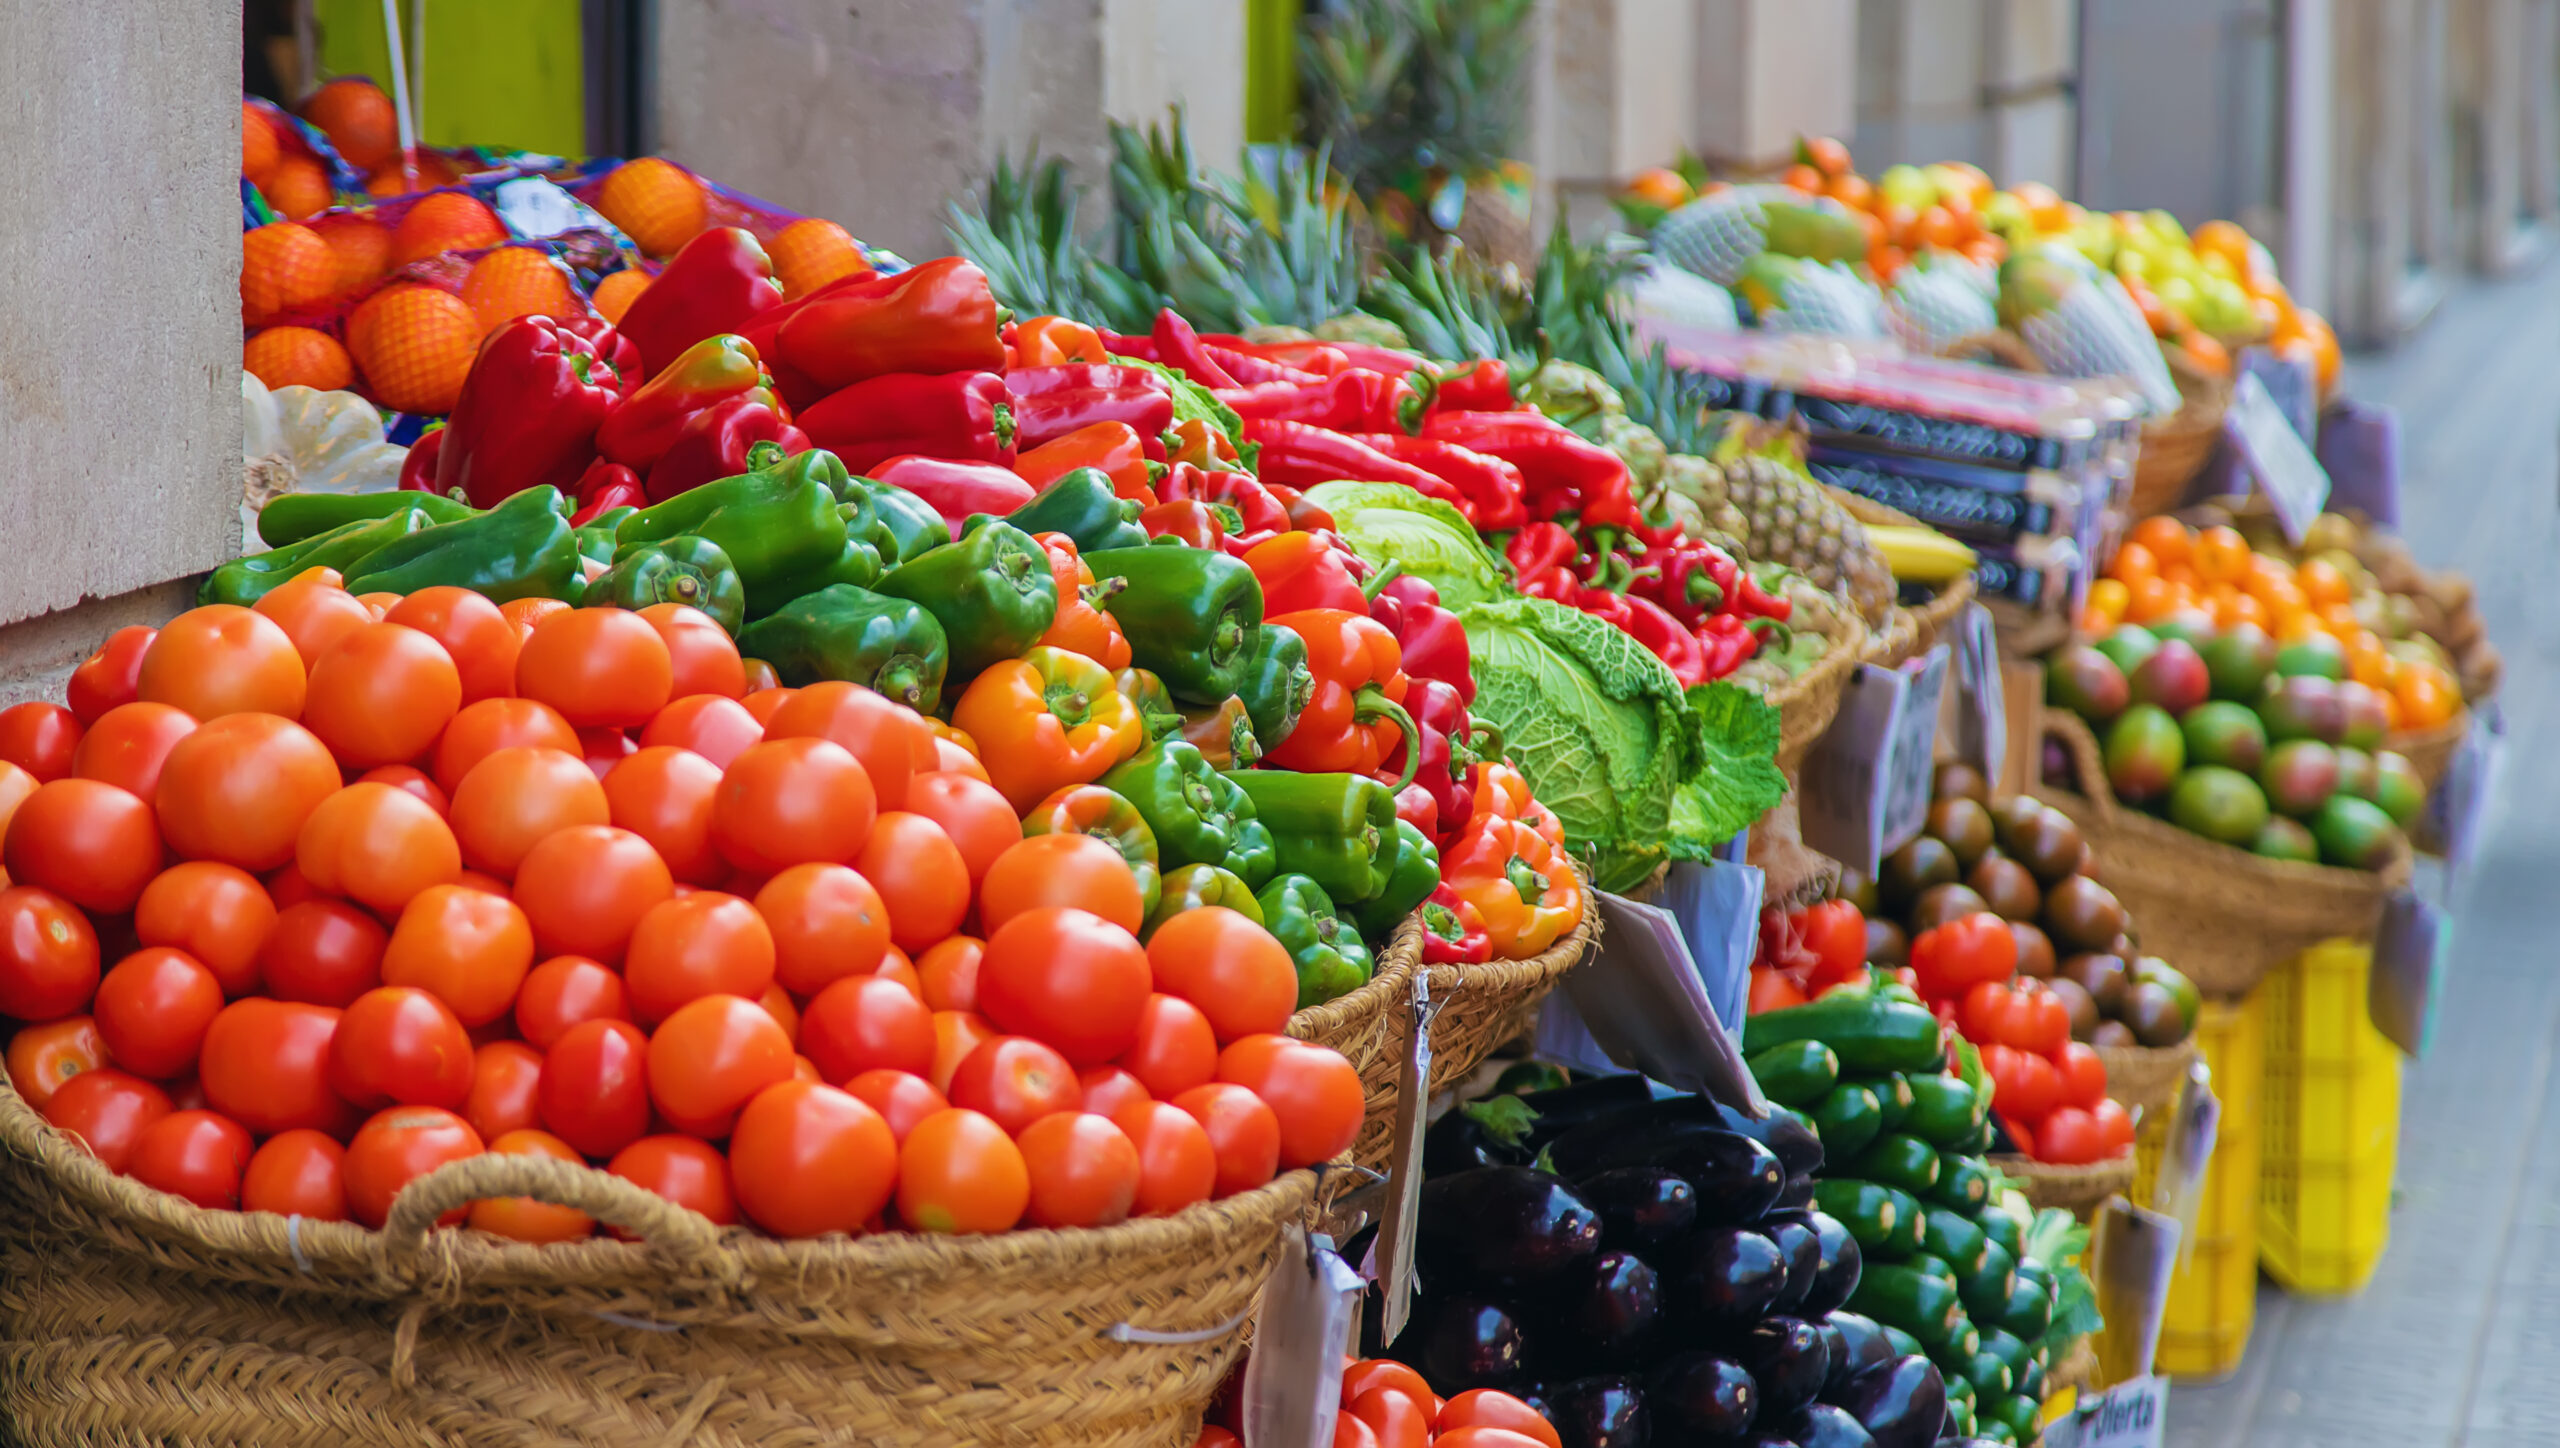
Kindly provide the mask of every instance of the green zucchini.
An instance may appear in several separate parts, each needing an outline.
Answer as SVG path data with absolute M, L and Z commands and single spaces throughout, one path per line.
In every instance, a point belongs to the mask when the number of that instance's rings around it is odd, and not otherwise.
M 1979 1399 L 2001 1399 L 2010 1393 L 2012 1375 L 2007 1365 L 1995 1355 L 1985 1350 L 1975 1352 L 1960 1375 L 1946 1377 L 1948 1386 L 1959 1380 L 1968 1382 L 1974 1389 Z
M 1983 1156 L 1989 1154 L 1998 1143 L 1991 1123 L 1987 1120 L 1975 1130 L 1970 1138 L 1960 1143 L 1957 1149 L 1968 1155 Z
M 1907 1195 L 1873 1182 L 1844 1178 L 1821 1179 L 1814 1183 L 1815 1204 L 1820 1210 L 1841 1222 L 1864 1253 L 1879 1254 L 1898 1259 L 1917 1249 L 1920 1214 L 1916 1202 Z
M 2023 1340 L 2032 1341 L 2041 1339 L 2050 1325 L 2053 1302 L 2049 1289 L 2026 1275 L 2026 1269 L 2021 1268 L 2014 1274 L 2014 1282 L 2005 1307 L 1993 1319 L 2001 1329 Z
M 1969 1411 L 1976 1399 L 1972 1385 L 1961 1376 L 1947 1377 L 1944 1383 L 1946 1400 L 1952 1410 L 1960 1404 Z
M 1828 1161 L 1848 1162 L 1869 1144 L 1882 1132 L 1882 1114 L 1874 1092 L 1865 1085 L 1843 1082 L 1823 1097 L 1811 1112 L 1812 1123 Z
M 2008 1431 L 2015 1442 L 2033 1442 L 2041 1425 L 2041 1404 L 2039 1400 L 2021 1394 L 2013 1393 L 2006 1398 L 1998 1401 L 1989 1415 L 1993 1424 Z
M 1803 1005 L 1750 1016 L 1745 1024 L 1745 1051 L 1754 1054 L 1798 1040 L 1819 1040 L 1834 1051 L 1844 1069 L 1861 1072 L 1937 1069 L 1943 1059 L 1939 1023 L 1928 1009 L 1875 996 L 1840 992 Z
M 1889 1324 L 1880 1324 L 1885 1335 L 1894 1348 L 1896 1357 L 1924 1354 L 1924 1348 L 1913 1335 Z
M 1868 1264 L 1847 1304 L 1850 1309 L 1912 1334 L 1924 1348 L 1943 1347 L 1967 1327 L 1955 1289 L 1937 1277 L 1895 1264 Z
M 1925 1353 L 1941 1373 L 1942 1380 L 1953 1380 L 1967 1376 L 1978 1347 L 1978 1338 L 1968 1324 L 1962 1327 L 1944 1343 L 1929 1347 Z
M 1957 1154 L 1943 1150 L 1939 1153 L 1939 1177 L 1929 1195 L 1931 1200 L 1953 1208 L 1969 1217 L 1983 1215 L 1989 1198 L 1991 1175 L 1988 1166 L 1978 1157 Z
M 1971 1437 L 1975 1435 L 1976 1422 L 1971 1386 L 1960 1377 L 1945 1380 L 1948 1415 L 1953 1434 L 1960 1437 Z
M 2029 1354 L 2025 1366 L 2015 1374 L 2016 1380 L 2013 1384 L 2013 1391 L 2040 1400 L 2046 1397 L 2046 1369 L 2042 1352 Z
M 1914 1100 L 1901 1129 L 1920 1136 L 1943 1150 L 1970 1140 L 1987 1113 L 1987 1105 L 1976 1091 L 1964 1081 L 1942 1074 L 1923 1074 L 1910 1077 L 1906 1082 Z
M 1913 1105 L 1914 1095 L 1908 1079 L 1900 1073 L 1888 1073 L 1866 1082 L 1876 1094 L 1883 1117 L 1883 1129 L 1888 1132 L 1901 1131 Z
M 1939 1171 L 1938 1153 L 1918 1137 L 1890 1132 L 1865 1149 L 1845 1170 L 1847 1174 L 1877 1181 L 1918 1196 L 1928 1194 L 1936 1184 Z
M 1969 1315 L 1989 1324 L 2002 1321 L 2013 1298 L 2016 1282 L 2014 1259 L 2004 1247 L 1985 1238 L 1983 1259 L 1979 1269 L 1969 1275 L 1960 1272 L 1958 1286 Z
M 2005 1445 L 2016 1445 L 2021 1441 L 2015 1432 L 2004 1423 L 1986 1415 L 1977 1406 L 1976 1421 L 1972 1436 L 1979 1441 Z
M 1803 1040 L 1772 1047 L 1750 1057 L 1747 1064 L 1765 1097 L 1785 1106 L 1809 1108 L 1823 1099 L 1839 1082 L 1840 1062 L 1834 1050 L 1816 1040 Z
M 1991 1246 L 1990 1240 L 1972 1220 L 1945 1207 L 1923 1204 L 1930 1251 L 1948 1262 L 1960 1279 L 1977 1275 L 1985 1264 L 1985 1250 Z
M 1910 1254 L 1901 1265 L 1939 1279 L 1952 1288 L 1958 1288 L 1961 1297 L 1958 1275 L 1953 1265 L 1943 1258 L 1930 1251 L 1924 1250 Z
M 2004 1210 L 1985 1210 L 1975 1215 L 1976 1225 L 1982 1228 L 1986 1235 L 2009 1251 L 2014 1259 L 2021 1254 L 2023 1229 L 2017 1217 Z
M 2018 1337 L 1998 1327 L 1991 1327 L 1980 1332 L 1980 1351 L 1995 1357 L 2007 1368 L 2011 1382 L 2015 1384 L 2033 1356 L 2030 1347 Z

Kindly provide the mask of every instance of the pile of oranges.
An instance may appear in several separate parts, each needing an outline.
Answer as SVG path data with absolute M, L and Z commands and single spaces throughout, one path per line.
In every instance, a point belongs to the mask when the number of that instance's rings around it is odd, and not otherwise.
M 2077 627 L 2084 636 L 2103 636 L 2122 623 L 2148 625 L 2178 616 L 2214 631 L 2247 624 L 2262 628 L 2281 645 L 2317 640 L 2333 644 L 2343 655 L 2348 677 L 2381 693 L 2391 728 L 2398 732 L 2436 727 L 2451 719 L 2463 705 L 2459 682 L 2441 665 L 2394 650 L 2356 609 L 2354 581 L 2335 561 L 2315 555 L 2295 564 L 2253 549 L 2244 535 L 2227 525 L 2197 529 L 2163 514 L 2136 522 L 2090 593 Z

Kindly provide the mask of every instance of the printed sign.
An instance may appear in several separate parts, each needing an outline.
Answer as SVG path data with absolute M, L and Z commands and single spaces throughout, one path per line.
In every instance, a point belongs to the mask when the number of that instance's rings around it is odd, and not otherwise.
M 2150 1206 L 2178 1220 L 2181 1231 L 2181 1260 L 2191 1257 L 2206 1175 L 2218 1138 L 2220 1103 L 2210 1084 L 2210 1070 L 2201 1059 L 2191 1061 L 2174 1103 Z
M 1748 864 L 1719 861 L 1703 865 L 1682 861 L 1670 865 L 1658 903 L 1671 912 L 1678 923 L 1716 1020 L 1730 1029 L 1746 1015 L 1750 969 L 1757 952 L 1759 919 L 1765 894 L 1766 873 Z
M 1862 873 L 1874 875 L 1884 855 L 1921 832 L 1929 800 L 1938 712 L 1948 666 L 1948 650 L 1942 644 L 1899 670 L 1864 664 L 1851 676 L 1830 730 L 1809 751 L 1803 770 L 1799 806 L 1802 839 L 1808 847 Z
M 2450 953 L 2451 916 L 2414 889 L 2404 886 L 2387 897 L 2373 944 L 2368 989 L 2368 1013 L 2377 1030 L 2412 1058 L 2422 1058 L 2431 1044 L 2437 1022 L 2443 972 Z
M 2310 523 L 2324 507 L 2331 487 L 2328 474 L 2258 376 L 2243 374 L 2226 418 L 2226 431 L 2273 506 L 2285 535 L 2295 544 L 2302 542 Z
M 1980 770 L 1986 780 L 2001 780 L 2007 745 L 2007 715 L 2002 662 L 1997 651 L 1992 618 L 1983 604 L 1970 604 L 1955 623 L 1953 664 L 1956 692 L 1954 749 L 1956 757 Z
M 1597 896 L 1606 927 L 1598 953 L 1590 963 L 1564 977 L 1562 991 L 1575 1022 L 1610 1063 L 1685 1090 L 1702 1092 L 1756 1113 L 1765 1104 L 1733 1038 L 1719 1022 L 1678 920 L 1669 911 L 1604 892 Z M 1561 1019 L 1541 1022 L 1540 1045 L 1544 1055 L 1551 1031 L 1570 1039 Z M 1559 1015 L 1551 996 L 1550 1017 Z
M 1330 1237 L 1313 1236 L 1292 1222 L 1284 1231 L 1279 1261 L 1263 1294 L 1241 1389 L 1246 1441 L 1303 1448 L 1331 1448 L 1339 1414 L 1341 1365 L 1352 1343 L 1351 1329 L 1364 1284 L 1335 1249 Z
M 2101 1368 L 2100 1380 L 2125 1381 L 2150 1373 L 2184 1234 L 2176 1218 L 2133 1205 L 2121 1197 L 2111 1197 L 2099 1207 L 2093 1222 L 2089 1269 L 2098 1309 L 2109 1330 L 2097 1339 Z
M 2042 1437 L 2047 1448 L 2160 1448 L 2165 1436 L 2168 1379 L 2147 1375 L 2117 1385 L 2102 1395 L 2083 1399 L 2074 1410 L 2046 1426 Z
M 1416 970 L 1412 978 L 1405 1047 L 1399 1066 L 1398 1092 L 1386 1209 L 1377 1240 L 1384 1246 L 1377 1256 L 1383 1293 L 1379 1341 L 1392 1342 L 1405 1326 L 1412 1292 L 1418 1195 L 1423 1175 L 1421 1164 L 1432 1056 L 1430 1024 L 1439 1007 L 1429 994 L 1429 970 Z

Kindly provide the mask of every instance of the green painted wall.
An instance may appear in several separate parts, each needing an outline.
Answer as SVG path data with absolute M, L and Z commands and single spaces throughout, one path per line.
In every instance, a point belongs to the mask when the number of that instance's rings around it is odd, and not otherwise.
M 404 0 L 403 15 L 413 17 L 425 5 L 423 123 L 421 140 L 439 146 L 481 145 L 579 157 L 586 153 L 580 0 Z M 391 71 L 381 0 L 315 0 L 323 74 L 368 74 L 388 90 Z

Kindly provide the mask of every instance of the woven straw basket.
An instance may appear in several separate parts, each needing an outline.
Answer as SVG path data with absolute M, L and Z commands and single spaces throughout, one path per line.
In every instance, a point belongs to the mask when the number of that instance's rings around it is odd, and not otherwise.
M 1849 618 L 1851 632 L 1803 674 L 1769 691 L 1767 701 L 1780 710 L 1782 733 L 1775 761 L 1791 783 L 1797 778 L 1805 754 L 1828 729 L 1836 714 L 1850 675 L 1865 659 L 1867 632 L 1860 620 Z
M 2114 1160 L 2086 1165 L 2061 1165 L 2038 1162 L 2022 1155 L 2004 1154 L 1988 1157 L 1989 1164 L 2018 1182 L 2019 1189 L 2036 1209 L 2060 1208 L 2086 1220 L 2107 1198 L 2132 1188 L 2136 1166 L 2131 1151 Z
M 2033 792 L 2074 819 L 2104 865 L 2102 878 L 2140 927 L 2143 949 L 2173 961 L 2206 995 L 2242 997 L 2272 968 L 2311 946 L 2333 938 L 2368 940 L 2374 933 L 2385 896 L 2410 877 L 2407 849 L 2382 871 L 2366 871 L 2262 858 L 2116 804 L 2108 792 L 2097 741 L 2078 717 L 2054 710 L 2045 716 L 2047 731 L 2065 744 L 2085 795 L 2039 783 Z
M 1885 628 L 1870 634 L 1863 660 L 1889 668 L 1928 652 L 1976 595 L 1976 584 L 1969 573 L 1940 590 L 1934 597 L 1915 607 L 1896 606 Z M 1882 526 L 1921 526 L 1915 517 L 1846 489 L 1827 485 L 1824 491 L 1860 522 Z
M 384 1230 L 200 1208 L 111 1173 L 0 1083 L 0 1212 L 0 1412 L 23 1444 L 356 1445 L 689 1445 L 693 1448 L 815 1448 L 816 1444 L 1181 1446 L 1242 1345 L 1240 1331 L 1275 1260 L 1283 1227 L 1308 1211 L 1314 1174 L 1295 1171 L 1252 1193 L 1110 1228 L 949 1238 L 890 1235 L 790 1243 L 724 1230 L 604 1171 L 523 1155 L 486 1155 L 446 1165 L 403 1191 Z M 430 1224 L 473 1199 L 524 1194 L 570 1205 L 632 1230 L 645 1241 L 528 1246 Z
M 2149 1117 L 2168 1111 L 2175 1100 L 2180 1084 L 2197 1052 L 2191 1039 L 2167 1048 L 2097 1046 L 2096 1050 L 2107 1072 L 2107 1095 L 2130 1111 Z
M 2471 712 L 2465 708 L 2442 724 L 2429 729 L 2391 733 L 2383 746 L 2407 758 L 2415 772 L 2431 791 L 2442 779 L 2471 726 Z
M 1353 1150 L 1353 1160 L 1375 1167 L 1386 1158 L 1396 1110 L 1401 1045 L 1404 1041 L 1412 974 L 1419 962 L 1424 929 L 1418 912 L 1401 921 L 1387 946 L 1379 952 L 1369 983 L 1334 1000 L 1296 1012 L 1285 1029 L 1290 1036 L 1332 1047 L 1347 1058 L 1360 1075 L 1366 1106 L 1361 1134 Z
M 1432 1051 L 1431 1090 L 1435 1092 L 1466 1078 L 1499 1046 L 1531 1030 L 1543 1000 L 1567 972 L 1579 965 L 1601 932 L 1601 914 L 1589 879 L 1575 867 L 1587 903 L 1581 923 L 1543 953 L 1525 959 L 1428 966 L 1430 994 L 1437 1007 L 1431 1026 Z

